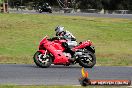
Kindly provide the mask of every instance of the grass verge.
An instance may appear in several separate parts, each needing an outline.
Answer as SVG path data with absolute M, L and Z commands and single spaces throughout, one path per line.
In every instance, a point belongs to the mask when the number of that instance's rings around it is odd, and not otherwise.
M 94 41 L 93 42 L 96 48 L 97 64 L 97 65 L 110 66 L 132 66 L 132 46 L 131 48 L 132 42 L 132 20 L 125 19 L 107 18 L 84 17 L 78 16 L 62 16 L 41 14 L 29 14 L 31 15 L 25 14 L 0 14 L 0 63 L 15 63 L 28 64 L 32 64 L 33 62 L 32 58 L 34 54 L 38 47 L 39 41 L 46 35 L 50 36 L 51 37 L 55 35 L 54 29 L 57 25 L 61 25 L 65 27 L 65 29 L 66 29 L 72 32 L 76 37 L 78 41 L 78 42 L 88 40 Z

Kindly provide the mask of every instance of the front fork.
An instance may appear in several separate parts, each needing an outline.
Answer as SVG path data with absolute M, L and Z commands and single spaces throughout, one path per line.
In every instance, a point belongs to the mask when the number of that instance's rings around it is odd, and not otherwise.
M 43 58 L 45 58 L 47 53 L 47 50 L 37 50 L 42 53 Z
M 46 58 L 47 52 L 47 50 L 46 50 L 43 56 L 43 58 Z

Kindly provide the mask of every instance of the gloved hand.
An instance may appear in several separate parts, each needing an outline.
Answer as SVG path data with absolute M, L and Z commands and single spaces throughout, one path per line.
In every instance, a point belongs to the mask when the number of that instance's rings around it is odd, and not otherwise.
M 55 40 L 66 39 L 63 37 L 57 36 L 49 39 L 47 39 L 51 41 Z
M 76 41 L 76 39 L 75 38 L 71 38 L 71 41 Z
M 57 36 L 49 39 L 47 39 L 51 41 L 55 40 L 57 40 L 61 39 Z

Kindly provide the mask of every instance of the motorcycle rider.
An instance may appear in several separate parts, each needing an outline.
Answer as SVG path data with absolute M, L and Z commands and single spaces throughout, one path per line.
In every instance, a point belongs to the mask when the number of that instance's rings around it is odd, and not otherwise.
M 74 53 L 71 49 L 71 47 L 73 47 L 77 45 L 76 39 L 73 35 L 73 34 L 66 30 L 65 31 L 63 26 L 58 26 L 55 28 L 56 36 L 62 38 L 63 38 L 67 40 L 67 42 L 63 43 L 63 45 L 66 49 L 67 52 L 71 53 L 71 54 L 73 58 Z

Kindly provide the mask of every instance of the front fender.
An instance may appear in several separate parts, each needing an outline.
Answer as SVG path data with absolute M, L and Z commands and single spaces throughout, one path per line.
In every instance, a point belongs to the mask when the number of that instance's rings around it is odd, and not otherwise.
M 40 51 L 43 55 L 45 52 L 45 50 L 38 50 L 39 53 Z

